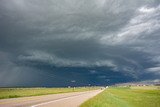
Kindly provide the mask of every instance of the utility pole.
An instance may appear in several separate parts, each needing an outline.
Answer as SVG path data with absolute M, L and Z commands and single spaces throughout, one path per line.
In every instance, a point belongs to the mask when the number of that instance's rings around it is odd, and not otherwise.
M 88 84 L 89 88 L 90 91 L 90 88 L 91 84 Z
M 73 91 L 75 91 L 75 88 L 74 83 L 77 81 L 73 80 L 71 82 L 73 85 Z

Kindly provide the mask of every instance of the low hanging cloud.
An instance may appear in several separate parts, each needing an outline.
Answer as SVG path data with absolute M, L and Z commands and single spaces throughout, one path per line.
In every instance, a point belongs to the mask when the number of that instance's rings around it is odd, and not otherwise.
M 100 77 L 107 77 L 108 72 L 113 73 L 117 77 L 115 73 L 120 73 L 129 78 L 133 78 L 137 80 L 158 79 L 159 73 L 158 68 L 160 64 L 160 50 L 159 52 L 160 45 L 159 40 L 160 42 L 160 4 L 159 0 L 127 0 L 80 0 L 82 1 L 74 0 L 44 0 L 46 1 L 38 0 L 0 0 L 0 60 L 4 60 L 0 64 L 1 71 L 0 72 L 1 77 L 8 75 L 12 75 L 17 72 L 24 71 L 22 78 L 28 71 L 28 76 L 32 75 L 30 72 L 40 73 L 41 71 L 43 75 L 50 75 L 46 73 L 54 71 L 52 67 L 56 67 L 59 71 L 69 72 L 64 70 L 66 68 L 70 69 L 75 68 L 80 69 L 84 69 L 92 75 L 96 73 L 96 77 L 91 79 L 94 79 Z M 16 82 L 12 83 L 7 82 L 6 84 L 17 84 L 17 79 Z M 59 75 L 52 72 L 49 74 Z M 95 73 L 89 71 L 97 71 Z M 85 81 L 89 81 L 87 77 Z M 26 80 L 20 79 L 19 84 L 21 80 L 25 81 Z M 145 75 L 146 78 L 141 78 Z M 109 78 L 110 82 L 113 79 Z M 0 78 L 3 79 L 7 81 L 5 78 Z M 103 75 L 101 74 L 103 70 Z
M 19 59 L 21 61 L 33 63 L 40 62 L 48 64 L 52 66 L 63 67 L 100 67 L 104 66 L 109 67 L 116 67 L 112 61 L 108 60 L 100 60 L 92 62 L 90 62 L 87 60 L 76 60 L 62 59 L 57 57 L 53 55 L 48 54 L 43 52 L 39 52 L 39 51 L 37 52 L 33 52 L 29 54 L 31 55 L 23 56 L 19 56 L 18 60 Z
M 147 71 L 154 72 L 158 74 L 160 74 L 160 67 L 153 67 L 151 68 L 147 68 Z

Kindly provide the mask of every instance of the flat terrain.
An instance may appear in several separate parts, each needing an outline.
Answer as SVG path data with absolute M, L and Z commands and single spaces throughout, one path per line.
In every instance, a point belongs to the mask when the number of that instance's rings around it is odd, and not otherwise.
M 93 97 L 99 93 L 103 91 L 104 90 L 91 90 L 93 91 L 77 92 L 68 93 L 58 94 L 47 95 L 39 96 L 26 97 L 20 98 L 5 99 L 1 99 L 0 102 L 0 107 L 77 107 L 82 103 L 92 97 Z
M 0 88 L 0 99 L 13 98 L 21 97 L 32 96 L 37 96 L 41 95 L 54 94 L 62 93 L 75 92 L 85 91 L 98 89 L 100 87 L 79 87 L 75 88 L 74 89 L 72 88 Z
M 120 87 L 112 88 L 114 87 L 106 89 L 104 92 L 103 92 L 87 101 L 83 103 L 80 107 L 160 107 L 160 91 L 158 87 L 125 87 Z

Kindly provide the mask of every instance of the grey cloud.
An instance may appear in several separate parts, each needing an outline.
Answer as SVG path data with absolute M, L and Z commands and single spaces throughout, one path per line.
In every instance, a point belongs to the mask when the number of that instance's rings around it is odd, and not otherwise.
M 160 47 L 159 41 L 160 39 L 159 35 L 160 31 L 160 18 L 159 20 L 160 12 L 160 4 L 159 0 L 127 0 L 80 0 L 82 1 L 74 0 L 47 0 L 43 1 L 37 0 L 0 0 L 0 51 L 4 54 L 0 54 L 0 59 L 7 63 L 7 65 L 0 63 L 1 70 L 2 68 L 5 73 L 11 71 L 16 72 L 16 67 L 19 71 L 23 70 L 27 72 L 27 68 L 31 71 L 39 71 L 32 66 L 42 65 L 46 65 L 60 67 L 104 67 L 109 68 L 110 72 L 120 72 L 128 76 L 131 76 L 137 78 L 141 75 L 148 73 L 147 68 L 159 66 L 160 62 L 158 58 L 160 53 L 159 49 Z M 10 67 L 10 70 L 6 69 Z
M 57 56 L 48 54 L 43 52 L 35 51 L 37 52 L 30 52 L 29 55 L 25 56 L 21 56 L 20 54 L 19 59 L 21 61 L 25 61 L 34 62 L 32 63 L 36 62 L 40 62 L 49 64 L 53 66 L 64 67 L 96 67 L 94 66 L 100 67 L 104 66 L 111 67 L 116 67 L 112 61 L 108 60 L 100 60 L 93 62 L 91 62 L 87 60 L 74 60 L 66 59 L 58 58 Z
M 160 67 L 153 67 L 151 68 L 147 68 L 147 71 L 157 73 L 155 74 L 160 74 Z
M 134 17 L 129 20 L 128 24 L 127 24 L 118 32 L 112 35 L 116 35 L 114 36 L 110 35 L 109 37 L 107 36 L 102 37 L 101 40 L 103 42 L 109 44 L 116 44 L 120 45 L 125 43 L 126 44 L 133 44 L 138 43 L 139 45 L 143 44 L 142 45 L 146 43 L 146 40 L 150 42 L 152 42 L 152 38 L 154 41 L 156 37 L 157 39 L 159 35 L 158 35 L 160 27 L 159 18 L 160 14 L 159 12 L 160 8 L 159 4 L 157 7 L 149 7 L 143 6 L 137 9 Z

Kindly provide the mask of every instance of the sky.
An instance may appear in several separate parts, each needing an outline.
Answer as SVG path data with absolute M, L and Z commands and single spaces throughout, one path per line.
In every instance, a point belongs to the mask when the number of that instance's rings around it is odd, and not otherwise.
M 160 4 L 160 0 L 0 0 L 0 87 L 5 87 L 24 86 L 29 87 L 36 86 L 40 87 L 73 86 L 100 85 L 109 85 L 119 83 L 140 81 L 160 81 Z

